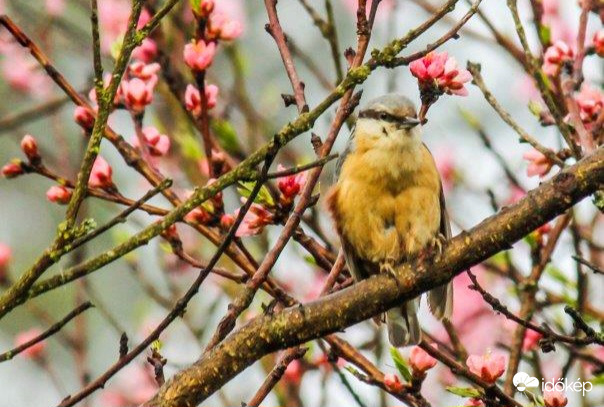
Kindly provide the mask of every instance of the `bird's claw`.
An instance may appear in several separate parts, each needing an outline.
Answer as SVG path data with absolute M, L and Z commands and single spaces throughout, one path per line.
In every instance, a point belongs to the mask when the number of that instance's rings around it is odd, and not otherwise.
M 386 273 L 391 276 L 391 277 L 396 278 L 395 269 L 395 260 L 392 258 L 388 258 L 379 262 L 379 268 L 380 274 L 385 273 Z

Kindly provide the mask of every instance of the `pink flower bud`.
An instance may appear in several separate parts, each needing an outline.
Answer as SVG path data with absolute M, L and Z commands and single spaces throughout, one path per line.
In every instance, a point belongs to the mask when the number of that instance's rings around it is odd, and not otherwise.
M 40 159 L 40 155 L 39 155 L 37 142 L 33 136 L 28 134 L 23 137 L 20 145 L 22 150 L 26 156 L 31 162 L 36 161 Z
M 91 111 L 87 108 L 82 106 L 77 106 L 74 111 L 74 119 L 76 123 L 80 125 L 83 129 L 87 130 L 91 130 L 94 125 L 95 118 Z
M 278 182 L 278 187 L 283 197 L 284 204 L 291 204 L 293 200 L 300 192 L 302 188 L 306 182 L 307 176 L 307 172 L 303 172 L 291 175 L 280 178 Z M 277 170 L 282 171 L 286 169 L 279 163 Z
M 563 41 L 556 41 L 553 45 L 547 48 L 544 55 L 544 59 L 543 70 L 547 75 L 554 76 L 558 74 L 563 64 L 570 62 L 574 59 L 574 51 Z
M 59 185 L 56 185 L 51 187 L 47 190 L 46 195 L 47 199 L 51 202 L 56 203 L 63 205 L 67 204 L 70 200 L 72 194 L 70 190 L 63 186 Z
M 218 39 L 229 41 L 237 38 L 243 33 L 243 26 L 239 21 L 231 19 L 224 13 L 213 13 L 209 18 L 207 30 L 207 34 L 209 38 Z
M 23 174 L 24 172 L 20 161 L 15 161 L 7 164 L 3 166 L 1 171 L 3 176 L 8 179 L 17 177 L 18 176 Z
M 188 84 L 185 93 L 185 104 L 187 109 L 195 116 L 199 116 L 202 111 L 202 107 L 200 93 L 198 89 L 194 85 Z M 215 85 L 210 84 L 205 86 L 206 101 L 208 109 L 215 107 L 217 100 L 217 96 L 220 89 Z
M 216 50 L 216 46 L 214 42 L 207 43 L 203 40 L 195 41 L 195 40 L 185 45 L 183 56 L 186 63 L 193 71 L 202 71 L 209 67 L 211 64 L 215 55 Z
M 220 219 L 220 225 L 223 230 L 227 230 L 233 225 L 235 221 L 235 217 L 231 214 L 223 214 Z
M 110 189 L 114 186 L 112 179 L 112 168 L 101 156 L 97 156 L 92 168 L 88 182 L 88 186 L 93 188 Z
M 140 113 L 144 111 L 147 105 L 151 104 L 153 100 L 153 95 L 154 87 L 157 81 L 157 78 L 146 82 L 139 78 L 136 77 L 129 80 L 123 80 L 120 86 L 124 102 L 128 109 L 135 113 Z
M 587 84 L 583 84 L 579 93 L 574 97 L 577 103 L 580 111 L 579 112 L 580 117 L 584 124 L 589 130 L 597 120 L 604 106 L 604 95 L 600 89 L 591 86 Z
M 5 245 L 7 244 L 0 243 L 0 274 L 4 274 L 1 272 L 7 268 L 12 256 L 12 252 L 9 246 Z
M 522 349 L 525 352 L 531 351 L 536 349 L 539 344 L 539 340 L 542 338 L 542 334 L 531 329 L 527 329 L 523 340 Z
M 300 361 L 296 359 L 291 362 L 287 367 L 284 373 L 283 378 L 286 382 L 296 385 L 300 384 L 304 371 L 303 367 Z
M 468 92 L 464 85 L 471 80 L 471 74 L 465 69 L 458 68 L 455 58 L 449 57 L 447 52 L 439 53 L 433 51 L 429 53 L 424 57 L 414 61 L 409 64 L 410 72 L 418 79 L 420 91 L 424 92 L 434 92 L 438 94 L 447 93 L 462 96 L 467 96 Z
M 253 203 L 245 215 L 237 230 L 236 235 L 238 237 L 257 235 L 263 231 L 265 226 L 273 223 L 274 217 L 272 213 L 259 204 Z M 239 213 L 239 209 L 235 213 L 235 217 Z
M 400 381 L 399 377 L 397 375 L 393 374 L 388 374 L 384 375 L 384 384 L 387 390 L 392 392 L 397 393 L 403 390 L 403 385 Z
M 596 52 L 598 56 L 603 57 L 604 57 L 604 30 L 601 29 L 594 34 L 593 40 L 593 44 Z
M 150 154 L 153 156 L 164 156 L 168 151 L 170 147 L 170 138 L 166 135 L 160 134 L 158 130 L 154 127 L 150 126 L 142 130 L 144 139 Z
M 481 356 L 477 355 L 472 355 L 468 357 L 466 364 L 471 372 L 479 376 L 488 383 L 493 383 L 505 372 L 507 361 L 506 355 L 498 354 L 492 354 L 490 351 Z
M 549 173 L 553 165 L 549 159 L 544 155 L 540 152 L 536 150 L 531 150 L 523 153 L 523 158 L 530 163 L 527 169 L 527 175 L 530 177 L 538 175 L 542 178 Z
M 155 59 L 157 55 L 158 50 L 157 45 L 155 41 L 149 38 L 145 38 L 141 44 L 141 45 L 135 48 L 132 53 L 132 58 L 141 61 L 145 63 L 149 63 Z
M 196 2 L 192 2 L 194 15 L 195 14 L 202 18 L 206 18 L 210 16 L 210 15 L 213 11 L 215 7 L 215 5 L 214 0 L 200 0 L 197 5 Z
M 32 340 L 42 334 L 41 330 L 37 328 L 32 328 L 32 329 L 19 333 L 15 338 L 15 347 L 20 346 Z M 32 359 L 41 357 L 46 347 L 45 341 L 41 341 L 26 349 L 21 353 L 24 357 Z
M 544 390 L 544 401 L 546 407 L 563 407 L 567 405 L 568 401 L 564 393 L 556 390 L 550 390 L 552 391 Z
M 162 67 L 157 63 L 153 63 L 147 64 L 141 61 L 136 61 L 129 65 L 128 70 L 129 74 L 133 77 L 136 77 L 145 81 L 152 80 L 157 81 L 156 75 Z
M 410 352 L 409 363 L 414 372 L 415 373 L 422 374 L 436 365 L 437 360 L 431 356 L 421 348 L 418 346 L 414 346 Z

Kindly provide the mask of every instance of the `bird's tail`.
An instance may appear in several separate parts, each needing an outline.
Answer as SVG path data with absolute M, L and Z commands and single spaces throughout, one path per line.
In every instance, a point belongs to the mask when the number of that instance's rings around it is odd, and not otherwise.
M 401 307 L 393 308 L 387 311 L 386 316 L 389 340 L 392 346 L 399 347 L 419 343 L 421 339 L 421 327 L 417 315 L 417 311 L 419 307 L 419 297 L 404 303 Z
M 434 316 L 439 319 L 450 319 L 453 309 L 453 283 L 451 282 L 447 284 L 431 290 L 428 294 L 428 304 L 431 311 Z

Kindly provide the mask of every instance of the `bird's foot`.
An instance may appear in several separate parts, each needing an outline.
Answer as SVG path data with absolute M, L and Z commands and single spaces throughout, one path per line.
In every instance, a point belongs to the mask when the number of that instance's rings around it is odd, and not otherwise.
M 380 274 L 385 273 L 396 279 L 395 269 L 395 265 L 396 263 L 394 258 L 389 257 L 379 262 L 379 268 Z
M 444 245 L 447 241 L 446 237 L 440 233 L 432 238 L 429 242 L 424 249 L 422 249 L 417 257 L 417 262 L 418 264 L 422 263 L 427 260 L 442 255 Z

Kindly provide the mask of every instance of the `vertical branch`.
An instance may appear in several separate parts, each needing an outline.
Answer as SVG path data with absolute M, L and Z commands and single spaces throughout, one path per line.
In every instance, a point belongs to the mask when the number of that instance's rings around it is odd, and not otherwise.
M 95 76 L 95 87 L 97 95 L 101 95 L 103 90 L 103 71 L 101 59 L 100 40 L 97 0 L 91 0 L 91 17 L 90 15 L 92 33 L 93 61 Z

